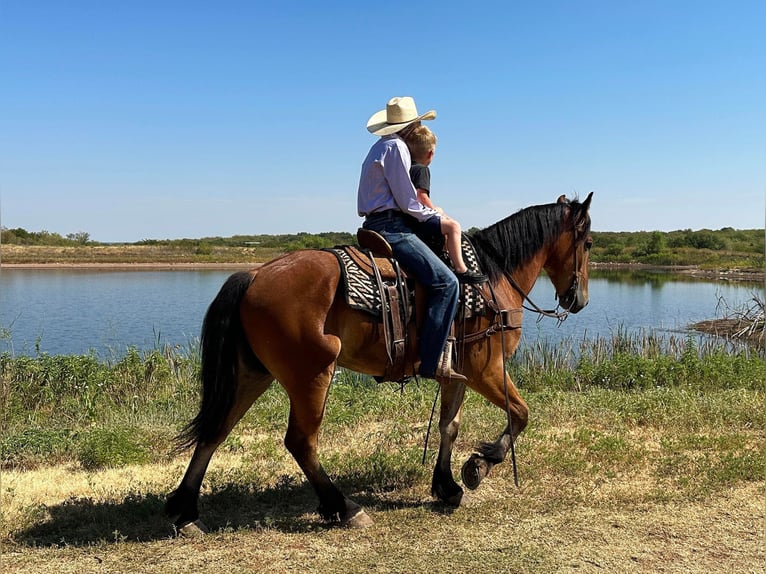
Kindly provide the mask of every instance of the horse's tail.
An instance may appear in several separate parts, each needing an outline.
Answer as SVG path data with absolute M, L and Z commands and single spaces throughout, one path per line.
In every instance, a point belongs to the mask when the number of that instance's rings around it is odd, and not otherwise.
M 183 450 L 201 442 L 213 440 L 218 434 L 233 404 L 237 387 L 237 354 L 240 349 L 250 350 L 244 337 L 239 311 L 242 298 L 254 279 L 254 274 L 247 272 L 237 272 L 230 276 L 224 284 L 208 309 L 203 322 L 200 341 L 202 394 L 200 408 L 196 417 L 183 428 L 175 439 L 177 451 Z M 251 353 L 250 362 L 258 361 Z

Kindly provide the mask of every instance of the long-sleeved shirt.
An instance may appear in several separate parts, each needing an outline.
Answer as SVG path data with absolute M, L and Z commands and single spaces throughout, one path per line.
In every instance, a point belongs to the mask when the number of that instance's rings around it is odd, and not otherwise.
M 424 221 L 436 215 L 436 211 L 421 204 L 417 199 L 417 193 L 410 178 L 411 157 L 406 144 L 398 135 L 394 134 L 380 138 L 371 148 L 362 166 L 357 198 L 358 214 L 364 216 L 387 210 L 398 210 L 414 217 L 419 221 Z

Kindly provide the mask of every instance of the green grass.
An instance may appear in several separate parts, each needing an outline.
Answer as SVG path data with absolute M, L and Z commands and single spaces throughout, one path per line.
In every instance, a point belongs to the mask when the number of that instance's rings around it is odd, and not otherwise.
M 619 336 L 515 357 L 509 367 L 530 407 L 530 424 L 516 443 L 520 488 L 515 488 L 510 462 L 497 466 L 461 509 L 449 510 L 429 500 L 430 484 L 438 439 L 434 426 L 424 465 L 420 464 L 436 387 L 432 381 L 411 382 L 402 388 L 346 371 L 338 372 L 331 390 L 319 445 L 323 465 L 339 487 L 368 510 L 376 526 L 360 533 L 329 528 L 315 515 L 316 497 L 282 443 L 290 401 L 277 383 L 259 399 L 215 454 L 203 485 L 199 508 L 212 533 L 203 541 L 172 539 L 172 528 L 161 514 L 164 498 L 178 483 L 190 455 L 172 456 L 172 437 L 195 414 L 198 400 L 196 352 L 165 349 L 142 353 L 132 349 L 105 362 L 90 356 L 0 357 L 2 496 L 0 531 L 4 565 L 11 572 L 47 572 L 64 563 L 79 571 L 132 572 L 139 563 L 145 572 L 192 571 L 202 562 L 210 572 L 304 571 L 308 572 L 484 570 L 490 572 L 621 571 L 657 571 L 667 565 L 667 554 L 675 556 L 676 572 L 744 571 L 763 556 L 754 527 L 764 494 L 766 419 L 763 359 L 757 350 L 733 352 L 728 346 L 701 345 L 687 338 L 661 340 Z M 478 441 L 495 439 L 505 423 L 505 414 L 469 390 L 453 461 L 455 475 Z
M 149 461 L 149 440 L 140 429 L 117 427 L 113 428 L 94 429 L 87 433 L 79 442 L 78 460 L 84 469 L 89 470 L 126 466 L 130 464 L 142 464 Z
M 761 354 L 746 347 L 734 352 L 722 343 L 701 345 L 690 337 L 658 339 L 654 336 L 630 336 L 619 332 L 610 339 L 577 342 L 577 348 L 531 349 L 513 358 L 509 365 L 510 374 L 531 406 L 532 422 L 520 445 L 538 438 L 549 444 L 546 451 L 565 467 L 603 452 L 609 453 L 599 464 L 607 473 L 619 473 L 608 465 L 629 464 L 633 457 L 616 452 L 635 453 L 638 447 L 628 435 L 635 429 L 652 429 L 666 437 L 666 444 L 686 452 L 689 433 L 702 433 L 715 438 L 728 429 L 762 433 L 764 427 L 763 388 L 766 371 Z M 74 461 L 88 469 L 154 462 L 168 456 L 174 434 L 196 413 L 198 357 L 194 350 L 163 349 L 143 353 L 131 348 L 121 357 L 102 362 L 94 356 L 0 356 L 1 395 L 4 416 L 0 452 L 4 467 L 33 468 L 39 465 Z M 402 389 L 392 384 L 377 385 L 371 378 L 340 370 L 333 385 L 323 427 L 323 442 L 342 442 L 351 431 L 368 448 L 357 455 L 341 449 L 327 457 L 329 465 L 345 476 L 385 489 L 397 486 L 390 474 L 422 479 L 424 474 L 413 466 L 419 459 L 436 388 L 432 381 L 411 382 Z M 271 437 L 280 437 L 286 426 L 288 399 L 276 383 L 260 398 L 222 448 L 254 459 L 271 457 L 283 447 Z M 462 434 L 480 441 L 493 436 L 501 426 L 503 413 L 469 391 Z M 745 451 L 724 460 L 727 465 L 754 465 Z M 573 428 L 578 432 L 553 440 L 549 429 Z M 682 458 L 666 455 L 663 469 Z M 561 453 L 561 444 L 571 448 L 573 459 Z

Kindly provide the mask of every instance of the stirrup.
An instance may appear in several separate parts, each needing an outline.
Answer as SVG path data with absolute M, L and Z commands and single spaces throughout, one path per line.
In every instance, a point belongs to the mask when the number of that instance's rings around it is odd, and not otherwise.
M 455 341 L 454 337 L 449 337 L 446 342 L 444 350 L 438 364 L 434 378 L 440 383 L 457 382 L 466 383 L 468 378 L 452 369 L 452 349 Z

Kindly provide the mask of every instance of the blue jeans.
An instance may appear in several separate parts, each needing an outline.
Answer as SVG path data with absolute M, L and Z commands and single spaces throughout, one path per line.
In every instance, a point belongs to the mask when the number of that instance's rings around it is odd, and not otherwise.
M 362 227 L 378 232 L 387 240 L 392 248 L 394 257 L 410 275 L 414 276 L 426 289 L 426 320 L 421 329 L 419 346 L 421 362 L 419 374 L 428 377 L 433 377 L 448 336 L 457 307 L 459 288 L 459 284 L 455 275 L 447 266 L 424 242 L 415 235 L 403 214 L 394 210 L 368 216 Z

